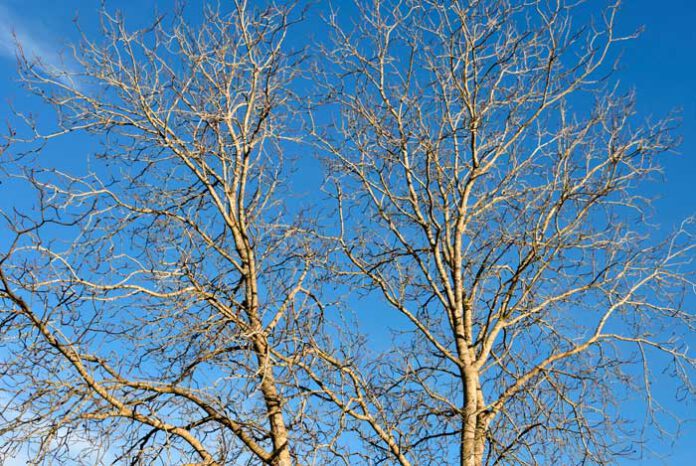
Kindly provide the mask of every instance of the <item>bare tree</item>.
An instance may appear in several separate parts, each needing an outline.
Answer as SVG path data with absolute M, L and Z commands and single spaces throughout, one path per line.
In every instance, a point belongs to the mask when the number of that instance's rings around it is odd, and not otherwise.
M 129 29 L 121 16 L 102 12 L 102 37 L 95 41 L 84 34 L 65 71 L 20 55 L 20 73 L 26 87 L 56 109 L 57 129 L 46 131 L 28 115 L 20 114 L 32 134 L 13 133 L 2 155 L 6 179 L 29 184 L 36 196 L 33 209 L 2 211 L 0 270 L 0 459 L 25 455 L 31 464 L 462 464 L 605 464 L 630 451 L 634 417 L 623 402 L 638 392 L 651 423 L 663 413 L 651 390 L 653 359 L 670 362 L 668 374 L 692 396 L 694 362 L 683 340 L 694 336 L 694 316 L 682 299 L 690 288 L 694 245 L 691 219 L 661 243 L 645 223 L 650 206 L 640 187 L 659 173 L 659 156 L 674 147 L 672 119 L 643 123 L 636 118 L 632 93 L 621 94 L 611 78 L 614 45 L 633 36 L 616 35 L 614 20 L 620 5 L 612 2 L 592 18 L 589 5 L 541 0 L 454 1 L 416 0 L 357 2 L 356 26 L 345 26 L 339 12 L 328 18 L 335 42 L 319 53 L 313 84 L 328 93 L 308 133 L 299 131 L 298 80 L 307 51 L 292 52 L 286 37 L 303 14 L 294 5 L 258 7 L 236 0 L 228 12 L 207 8 L 202 18 L 188 20 L 181 9 L 138 30 Z M 285 153 L 310 138 L 325 152 L 329 193 L 336 201 L 336 231 L 320 234 L 315 218 L 294 201 Z M 385 352 L 355 330 L 347 312 L 326 314 L 326 287 L 338 284 L 382 297 L 396 334 Z M 41 148 L 60 138 L 99 151 L 80 169 L 45 160 Z M 344 300 L 329 307 L 348 310 L 356 301 Z
M 121 16 L 102 12 L 102 37 L 94 42 L 86 36 L 73 51 L 69 73 L 20 56 L 20 69 L 25 86 L 56 108 L 59 128 L 46 134 L 28 117 L 24 117 L 34 131 L 31 140 L 43 142 L 77 133 L 89 135 L 70 140 L 88 145 L 98 141 L 104 147 L 84 171 L 51 169 L 47 159 L 33 164 L 29 155 L 20 160 L 21 178 L 31 183 L 37 194 L 35 213 L 5 212 L 5 226 L 12 235 L 0 257 L 0 319 L 2 323 L 2 420 L 0 424 L 1 457 L 7 459 L 25 452 L 32 464 L 99 464 L 109 462 L 137 464 L 273 464 L 319 461 L 324 427 L 302 384 L 294 361 L 303 362 L 305 334 L 320 335 L 322 318 L 312 286 L 321 262 L 315 252 L 312 221 L 285 201 L 284 183 L 289 173 L 282 154 L 292 146 L 293 86 L 304 53 L 287 51 L 286 35 L 301 13 L 290 7 L 255 8 L 240 0 L 227 13 L 208 8 L 200 22 L 186 22 L 182 12 L 156 18 L 146 29 L 129 30 Z
M 687 279 L 694 246 L 690 220 L 663 244 L 652 239 L 643 219 L 650 201 L 640 196 L 640 186 L 659 170 L 658 155 L 674 147 L 672 120 L 643 123 L 636 120 L 632 93 L 621 94 L 610 78 L 614 44 L 632 37 L 618 36 L 614 25 L 619 3 L 612 3 L 579 26 L 589 6 L 560 1 L 388 1 L 358 2 L 356 25 L 345 25 L 339 12 L 330 17 L 335 39 L 324 54 L 336 71 L 323 76 L 329 105 L 340 108 L 341 118 L 328 127 L 317 124 L 313 134 L 327 155 L 332 180 L 327 187 L 337 201 L 340 231 L 336 236 L 344 257 L 336 261 L 336 273 L 353 286 L 375 291 L 404 318 L 394 325 L 398 332 L 391 352 L 369 362 L 354 361 L 341 367 L 353 379 L 350 416 L 371 457 L 401 464 L 606 464 L 631 450 L 630 414 L 621 402 L 641 389 L 650 416 L 659 408 L 651 396 L 651 357 L 671 360 L 672 374 L 693 395 L 694 356 L 688 356 L 684 337 L 693 338 L 694 316 L 680 299 L 694 284 Z

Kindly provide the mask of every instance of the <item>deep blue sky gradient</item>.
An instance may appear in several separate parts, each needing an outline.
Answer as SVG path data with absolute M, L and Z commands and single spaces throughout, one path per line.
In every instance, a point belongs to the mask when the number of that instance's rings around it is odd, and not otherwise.
M 626 33 L 643 25 L 646 29 L 637 40 L 623 43 L 621 66 L 616 76 L 624 89 L 635 88 L 638 100 L 638 111 L 643 116 L 661 117 L 678 109 L 682 122 L 678 133 L 683 139 L 677 155 L 664 157 L 664 179 L 646 187 L 646 194 L 656 198 L 653 220 L 661 225 L 665 232 L 672 230 L 686 217 L 696 212 L 696 0 L 626 0 L 619 18 L 619 28 Z M 36 99 L 26 97 L 17 82 L 11 33 L 15 31 L 28 53 L 43 55 L 48 61 L 55 60 L 67 41 L 78 38 L 72 21 L 79 13 L 80 23 L 88 33 L 97 31 L 96 12 L 99 2 L 95 0 L 0 0 L 0 115 L 3 121 L 10 119 L 9 104 L 49 117 L 52 112 L 38 103 Z M 668 444 L 660 443 L 658 450 L 671 456 L 663 462 L 656 460 L 630 461 L 621 464 L 653 464 L 686 465 L 696 464 L 696 420 L 685 424 L 681 435 L 670 452 Z M 171 3 L 164 0 L 122 0 L 106 2 L 108 7 L 122 9 L 131 24 L 140 24 L 157 10 L 166 11 Z M 58 143 L 49 147 L 46 157 L 53 157 L 79 171 L 90 145 L 70 146 Z M 673 402 L 673 387 L 661 386 L 658 379 L 654 388 L 661 401 L 678 410 L 682 417 L 696 419 L 695 403 L 677 404 Z M 309 19 L 295 30 L 297 35 L 291 40 L 300 42 L 308 39 L 322 39 L 311 35 L 321 31 L 316 12 L 310 12 Z M 21 197 L 27 193 L 9 190 L 0 186 L 0 209 L 27 201 Z M 317 189 L 321 181 L 318 168 L 314 165 L 299 173 L 306 178 L 306 189 Z M 336 0 L 333 5 L 340 6 L 342 1 Z M 350 11 L 349 7 L 342 7 L 342 11 Z M 591 4 L 603 3 L 595 0 Z

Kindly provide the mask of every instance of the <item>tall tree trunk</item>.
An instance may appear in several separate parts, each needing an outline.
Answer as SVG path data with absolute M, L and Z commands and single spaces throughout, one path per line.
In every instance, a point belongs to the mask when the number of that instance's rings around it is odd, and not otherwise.
M 282 413 L 282 401 L 276 387 L 276 383 L 271 366 L 268 361 L 268 346 L 264 336 L 256 339 L 255 344 L 255 348 L 261 379 L 260 389 L 262 393 L 266 407 L 269 422 L 273 445 L 273 459 L 271 464 L 275 466 L 288 466 L 292 465 L 290 453 L 288 434 L 284 419 Z
M 460 439 L 460 466 L 479 466 L 481 463 L 480 449 L 477 441 L 479 436 L 477 434 L 479 430 L 477 411 L 477 399 L 475 395 L 471 395 L 468 390 L 466 385 L 471 385 L 469 381 L 465 386 L 463 393 L 462 420 Z

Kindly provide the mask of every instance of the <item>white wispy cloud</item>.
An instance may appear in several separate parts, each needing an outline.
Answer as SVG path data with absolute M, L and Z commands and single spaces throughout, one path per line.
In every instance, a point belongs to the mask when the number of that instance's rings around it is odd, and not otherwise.
M 14 9 L 5 4 L 0 0 L 0 58 L 9 59 L 15 59 L 19 45 L 28 59 L 40 59 L 45 65 L 60 69 L 64 68 L 56 39 L 48 37 L 44 26 L 29 18 L 25 19 Z
M 36 63 L 44 70 L 63 83 L 81 90 L 82 85 L 75 72 L 75 62 L 71 58 L 70 54 L 61 55 L 61 51 L 66 49 L 64 37 L 44 22 L 32 11 L 32 15 L 21 15 L 21 4 L 11 6 L 9 1 L 0 0 L 0 72 L 4 68 L 9 68 L 1 62 L 15 61 L 20 47 L 24 57 Z

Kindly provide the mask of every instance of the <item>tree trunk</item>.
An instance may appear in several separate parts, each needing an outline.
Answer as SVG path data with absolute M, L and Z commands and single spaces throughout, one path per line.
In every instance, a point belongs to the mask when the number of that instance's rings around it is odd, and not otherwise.
M 257 359 L 262 377 L 260 388 L 262 393 L 268 414 L 273 446 L 273 458 L 271 464 L 275 466 L 291 466 L 291 460 L 287 430 L 282 413 L 282 403 L 275 384 L 275 379 L 270 365 L 267 359 L 267 344 L 262 336 L 255 345 L 257 349 Z

